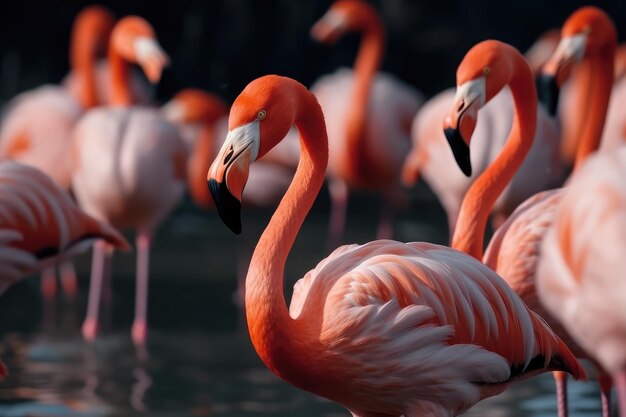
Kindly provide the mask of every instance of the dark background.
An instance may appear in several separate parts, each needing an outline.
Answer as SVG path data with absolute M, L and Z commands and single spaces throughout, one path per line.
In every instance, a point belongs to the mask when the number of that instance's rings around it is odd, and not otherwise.
M 357 35 L 348 36 L 333 47 L 316 44 L 309 36 L 309 28 L 327 10 L 332 0 L 177 0 L 173 1 L 113 0 L 102 2 L 78 1 L 34 1 L 0 0 L 0 103 L 23 90 L 48 82 L 58 82 L 68 70 L 68 45 L 72 22 L 79 9 L 90 4 L 102 4 L 108 7 L 119 17 L 131 14 L 141 15 L 153 24 L 161 43 L 172 59 L 172 66 L 166 71 L 157 91 L 157 99 L 162 103 L 183 87 L 199 87 L 212 91 L 230 103 L 247 83 L 258 76 L 273 73 L 294 77 L 308 86 L 319 76 L 341 66 L 351 66 L 360 40 Z M 456 0 L 369 0 L 381 12 L 388 34 L 383 68 L 420 89 L 428 96 L 454 84 L 455 69 L 463 55 L 473 44 L 488 38 L 494 38 L 510 43 L 524 52 L 545 29 L 559 27 L 572 11 L 585 4 L 596 4 L 608 12 L 616 23 L 621 40 L 626 39 L 626 0 L 584 2 L 580 1 L 504 0 L 460 1 Z

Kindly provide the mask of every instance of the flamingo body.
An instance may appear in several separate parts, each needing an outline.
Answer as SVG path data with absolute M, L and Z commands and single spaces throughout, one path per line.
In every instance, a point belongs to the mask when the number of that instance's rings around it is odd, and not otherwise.
M 577 342 L 611 374 L 615 374 L 626 369 L 626 299 L 626 282 L 622 279 L 626 264 L 624 253 L 626 246 L 626 148 L 622 147 L 613 152 L 591 156 L 574 176 L 565 190 L 552 227 L 546 234 L 542 247 L 542 256 L 539 261 L 537 287 L 540 298 L 548 311 L 560 320 Z
M 600 144 L 600 151 L 610 151 L 614 150 L 623 144 L 626 140 L 626 75 L 618 81 L 613 86 L 605 123 L 603 134 Z
M 71 160 L 67 153 L 71 146 L 71 132 L 76 122 L 82 113 L 82 109 L 76 100 L 63 89 L 52 85 L 46 85 L 19 95 L 10 103 L 0 131 L 0 155 L 37 168 L 41 170 L 52 178 L 60 185 L 65 188 L 69 187 L 71 172 Z
M 98 238 L 105 239 L 109 244 L 127 250 L 128 245 L 122 236 L 108 224 L 98 222 L 82 212 L 64 191 L 42 172 L 34 168 L 11 161 L 0 161 L 0 283 L 4 286 L 28 274 L 85 250 Z
M 174 126 L 162 119 L 159 110 L 135 107 L 130 109 L 118 108 L 105 108 L 92 110 L 81 119 L 74 132 L 76 164 L 72 185 L 77 199 L 84 210 L 97 218 L 110 223 L 121 229 L 132 228 L 151 230 L 166 217 L 181 197 L 184 189 L 186 149 Z

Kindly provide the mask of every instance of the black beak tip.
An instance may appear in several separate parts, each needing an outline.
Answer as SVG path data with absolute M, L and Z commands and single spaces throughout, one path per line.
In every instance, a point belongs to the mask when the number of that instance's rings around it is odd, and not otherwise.
M 227 227 L 234 233 L 238 235 L 241 234 L 242 229 L 241 218 L 241 202 L 232 195 L 224 183 L 220 183 L 212 178 L 208 180 L 208 187 L 216 205 L 220 217 Z
M 458 165 L 462 172 L 469 178 L 472 174 L 472 170 L 470 158 L 470 152 L 469 147 L 466 142 L 462 138 L 458 129 L 450 128 L 445 128 L 444 133 Z
M 546 108 L 551 116 L 556 115 L 559 97 L 559 89 L 555 77 L 551 75 L 545 75 L 543 74 L 538 77 L 536 82 L 539 100 Z

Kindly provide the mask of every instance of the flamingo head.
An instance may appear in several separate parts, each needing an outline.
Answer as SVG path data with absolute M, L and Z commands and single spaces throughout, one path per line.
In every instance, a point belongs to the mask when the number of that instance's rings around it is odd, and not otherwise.
M 586 6 L 575 11 L 567 20 L 561 29 L 561 39 L 557 48 L 544 66 L 538 81 L 540 99 L 547 107 L 551 114 L 555 114 L 558 101 L 559 89 L 570 76 L 574 67 L 582 61 L 597 55 L 613 55 L 617 42 L 617 34 L 616 29 L 610 17 L 598 7 Z
M 334 43 L 347 32 L 354 32 L 363 31 L 372 26 L 372 22 L 377 22 L 379 19 L 377 12 L 368 4 L 360 0 L 340 0 L 335 2 L 322 18 L 317 21 L 311 29 L 311 36 L 320 42 L 330 44 Z
M 162 107 L 162 111 L 166 119 L 175 123 L 213 123 L 227 114 L 227 108 L 221 99 L 214 95 L 198 89 L 189 88 L 182 90 L 171 100 Z
M 169 65 L 169 58 L 157 41 L 154 31 L 150 24 L 142 18 L 135 16 L 127 16 L 119 21 L 114 28 L 111 36 L 110 47 L 119 55 L 130 62 L 140 65 L 149 80 L 154 84 L 159 81 L 164 68 Z
M 233 103 L 229 116 L 229 130 L 224 143 L 208 172 L 207 179 L 209 188 L 221 218 L 228 227 L 236 234 L 241 233 L 241 222 L 240 218 L 242 195 L 248 177 L 250 165 L 265 154 L 286 136 L 295 119 L 295 104 L 293 99 L 283 87 L 283 77 L 269 75 L 254 80 L 246 87 Z
M 444 119 L 444 132 L 448 141 L 457 163 L 465 175 L 469 177 L 472 173 L 470 158 L 470 141 L 478 119 L 478 110 L 483 106 L 493 97 L 510 81 L 515 69 L 513 62 L 510 58 L 512 54 L 519 53 L 512 47 L 499 41 L 489 40 L 478 44 L 468 51 L 457 70 L 457 88 L 451 111 Z

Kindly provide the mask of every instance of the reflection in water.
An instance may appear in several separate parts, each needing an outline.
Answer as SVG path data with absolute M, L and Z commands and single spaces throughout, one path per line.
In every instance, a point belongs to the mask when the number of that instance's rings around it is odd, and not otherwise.
M 0 354 L 10 368 L 10 377 L 0 384 L 0 416 L 96 417 L 103 416 L 200 416 L 347 417 L 348 413 L 339 406 L 294 388 L 278 379 L 265 368 L 256 355 L 248 339 L 240 308 L 232 304 L 232 295 L 236 289 L 235 268 L 236 239 L 216 219 L 188 210 L 166 224 L 155 242 L 150 289 L 150 315 L 151 331 L 147 347 L 140 349 L 132 344 L 129 332 L 134 300 L 134 254 L 119 255 L 112 286 L 110 326 L 103 326 L 103 334 L 92 344 L 85 343 L 79 332 L 84 317 L 88 283 L 89 253 L 77 260 L 81 291 L 73 301 L 61 296 L 49 303 L 42 302 L 36 280 L 24 282 L 11 289 L 0 301 Z M 553 381 L 549 374 L 516 385 L 500 396 L 486 400 L 467 412 L 468 416 L 505 417 L 540 417 L 557 415 Z M 312 213 L 301 233 L 311 241 L 298 240 L 286 268 L 287 288 L 324 256 L 326 213 L 322 215 Z M 435 232 L 437 222 L 445 231 L 445 217 L 427 202 L 417 201 L 411 211 L 432 214 L 429 224 L 417 224 L 407 215 L 399 220 L 398 240 L 444 241 L 446 232 Z M 596 383 L 570 383 L 570 415 L 574 417 L 600 413 L 600 402 Z M 251 224 L 259 230 L 269 216 L 268 212 L 244 219 L 244 227 Z M 363 242 L 372 239 L 361 228 L 351 232 L 350 241 Z M 361 218 L 361 224 L 374 224 L 378 213 L 369 213 L 371 219 Z

